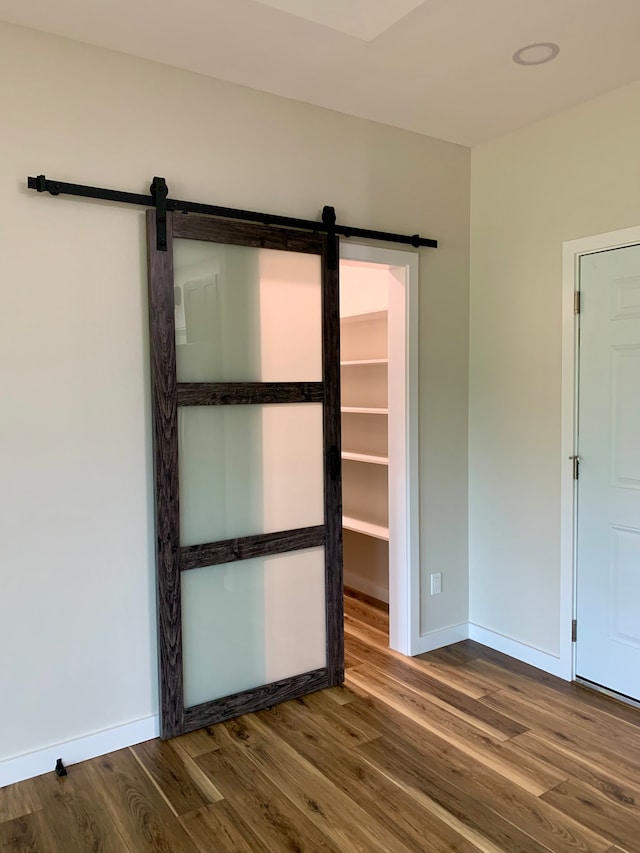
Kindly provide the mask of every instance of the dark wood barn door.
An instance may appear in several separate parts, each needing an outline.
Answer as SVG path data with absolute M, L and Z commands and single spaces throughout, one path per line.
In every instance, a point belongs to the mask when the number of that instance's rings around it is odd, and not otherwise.
M 342 682 L 343 646 L 338 274 L 334 238 L 285 229 L 223 221 L 194 215 L 168 214 L 168 251 L 157 251 L 155 210 L 148 213 L 150 333 L 153 396 L 158 605 L 162 738 L 167 738 Z

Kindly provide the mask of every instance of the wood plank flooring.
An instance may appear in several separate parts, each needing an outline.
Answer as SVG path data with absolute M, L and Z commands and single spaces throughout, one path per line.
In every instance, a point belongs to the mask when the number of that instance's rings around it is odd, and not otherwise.
M 148 853 L 277 853 L 281 851 L 333 851 L 347 853 L 640 853 L 640 711 L 560 680 L 469 641 L 409 660 L 387 650 L 388 614 L 368 600 L 346 596 L 346 685 L 166 742 L 152 741 L 71 767 L 67 777 L 59 780 L 53 772 L 0 790 L 0 852 L 5 853 Z

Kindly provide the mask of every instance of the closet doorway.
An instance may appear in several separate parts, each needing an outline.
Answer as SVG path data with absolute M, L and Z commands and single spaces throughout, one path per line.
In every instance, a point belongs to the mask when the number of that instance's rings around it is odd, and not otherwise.
M 418 255 L 414 252 L 388 250 L 348 243 L 341 245 L 340 289 L 344 576 L 345 590 L 378 600 L 389 607 L 389 647 L 407 655 L 416 654 L 419 624 L 418 421 L 417 343 L 418 337 Z

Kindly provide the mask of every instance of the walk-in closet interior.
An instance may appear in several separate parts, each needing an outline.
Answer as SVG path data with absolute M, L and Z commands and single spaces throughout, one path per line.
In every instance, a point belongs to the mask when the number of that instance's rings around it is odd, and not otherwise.
M 343 490 L 344 580 L 346 590 L 369 596 L 385 603 L 389 602 L 389 503 L 388 392 L 389 370 L 388 323 L 388 268 L 378 265 L 342 260 L 340 271 L 341 379 Z

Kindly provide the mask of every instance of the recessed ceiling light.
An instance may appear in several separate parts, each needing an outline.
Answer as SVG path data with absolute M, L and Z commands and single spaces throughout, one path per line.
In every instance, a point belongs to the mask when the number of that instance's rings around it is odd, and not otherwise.
M 521 48 L 514 53 L 512 58 L 515 63 L 522 65 L 538 65 L 546 63 L 554 59 L 558 56 L 560 49 L 556 43 L 548 42 L 541 42 L 528 45 Z

